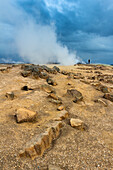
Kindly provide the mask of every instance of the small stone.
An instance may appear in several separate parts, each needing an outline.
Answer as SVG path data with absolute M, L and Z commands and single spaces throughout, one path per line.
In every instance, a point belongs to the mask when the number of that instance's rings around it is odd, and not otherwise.
M 62 104 L 62 101 L 60 100 L 56 100 L 51 98 L 50 97 L 49 102 L 56 104 Z
M 23 86 L 21 89 L 21 90 L 28 91 L 29 90 L 28 86 Z
M 13 100 L 15 96 L 14 97 L 14 92 L 7 92 L 5 96 L 9 99 Z
M 41 89 L 48 93 L 55 93 L 55 89 L 49 85 L 44 84 L 44 85 L 41 86 Z
M 106 95 L 105 93 L 103 97 L 106 99 L 111 100 L 109 101 L 113 102 L 113 94 L 106 93 Z
M 106 108 L 108 106 L 106 102 L 101 99 L 96 100 L 100 103 L 102 103 Z
M 65 106 L 61 105 L 56 109 L 59 111 L 63 110 L 65 108 L 63 107 Z
M 50 78 L 49 78 L 46 80 L 48 84 L 55 86 L 58 84 L 53 80 Z
M 65 110 L 64 110 L 60 111 L 60 112 L 56 118 L 53 120 L 57 121 L 61 121 L 67 118 L 68 118 L 69 115 L 67 111 Z
M 56 100 L 61 100 L 55 93 L 51 93 L 48 97 L 53 99 Z
M 28 122 L 30 122 L 36 119 L 37 113 L 24 108 L 21 108 L 16 111 L 16 116 L 15 114 L 16 118 L 17 123 Z
M 70 121 L 71 126 L 74 127 L 79 128 L 77 127 L 82 127 L 83 125 L 83 121 L 79 119 L 77 119 L 71 118 Z
M 60 72 L 64 75 L 68 75 L 68 72 L 64 70 Z
M 24 71 L 22 73 L 21 71 L 21 75 L 24 77 L 27 77 L 31 75 L 31 71 Z

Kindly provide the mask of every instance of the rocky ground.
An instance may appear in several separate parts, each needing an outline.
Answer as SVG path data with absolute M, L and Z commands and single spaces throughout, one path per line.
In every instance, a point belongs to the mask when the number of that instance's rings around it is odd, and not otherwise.
M 98 170 L 113 170 L 113 89 L 113 66 L 93 65 L 80 65 L 69 66 L 51 65 L 42 66 L 36 65 L 0 65 L 0 170 L 46 170 Z

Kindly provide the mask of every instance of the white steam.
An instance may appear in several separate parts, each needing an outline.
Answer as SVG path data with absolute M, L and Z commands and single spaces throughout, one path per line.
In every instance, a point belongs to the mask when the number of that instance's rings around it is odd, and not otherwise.
M 16 41 L 17 49 L 19 54 L 25 61 L 36 64 L 45 64 L 51 62 L 56 62 L 60 63 L 64 65 L 69 65 L 74 64 L 80 61 L 78 57 L 77 59 L 76 53 L 69 53 L 68 49 L 67 47 L 63 47 L 60 43 L 57 42 L 57 37 L 54 28 L 51 26 L 47 26 L 37 25 L 35 22 L 31 21 L 30 22 L 25 24 L 20 27 L 22 28 L 18 28 L 18 30 L 16 34 Z

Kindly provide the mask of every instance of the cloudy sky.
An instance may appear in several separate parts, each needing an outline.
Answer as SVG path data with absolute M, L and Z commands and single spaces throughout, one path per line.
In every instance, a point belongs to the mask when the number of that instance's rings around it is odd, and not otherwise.
M 33 62 L 33 63 L 37 62 L 41 63 L 48 62 L 55 59 L 55 60 L 64 64 L 66 60 L 70 64 L 79 61 L 79 58 L 84 61 L 86 61 L 90 58 L 93 63 L 104 63 L 109 64 L 113 63 L 113 0 L 49 0 L 0 0 L 0 62 L 11 61 L 18 61 Z

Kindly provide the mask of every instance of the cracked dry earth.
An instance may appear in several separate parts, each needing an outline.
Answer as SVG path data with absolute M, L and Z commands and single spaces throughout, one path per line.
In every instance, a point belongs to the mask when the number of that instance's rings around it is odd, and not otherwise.
M 58 66 L 61 70 L 55 74 L 47 73 L 57 84 L 56 86 L 52 86 L 57 95 L 61 100 L 63 105 L 69 116 L 62 120 L 61 121 L 63 126 L 59 134 L 56 139 L 52 141 L 48 149 L 45 150 L 42 156 L 28 157 L 20 157 L 20 152 L 25 150 L 27 143 L 36 139 L 46 130 L 59 114 L 57 109 L 60 104 L 58 103 L 51 102 L 48 97 L 49 93 L 41 87 L 44 85 L 48 85 L 46 79 L 40 78 L 36 79 L 32 76 L 24 77 L 21 74 L 22 70 L 20 65 L 0 65 L 0 170 L 46 170 L 48 169 L 61 170 L 113 170 L 113 100 L 110 100 L 103 98 L 104 94 L 108 89 L 108 93 L 113 94 L 113 67 L 109 66 L 97 65 Z M 35 121 L 18 123 L 16 122 L 15 115 L 16 109 L 24 108 L 37 113 L 37 117 Z M 74 103 L 71 97 L 66 96 L 67 90 L 71 89 L 75 89 L 82 93 L 83 99 Z M 85 123 L 86 128 L 83 129 L 72 128 L 69 122 L 71 118 L 80 119 Z M 12 100 L 6 97 L 7 92 L 14 92 L 14 99 Z M 24 86 L 28 86 L 30 90 L 25 91 L 20 89 Z M 97 88 L 98 84 L 104 86 L 104 90 Z M 49 64 L 48 67 L 52 68 L 54 66 Z

